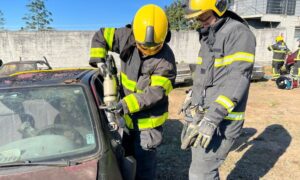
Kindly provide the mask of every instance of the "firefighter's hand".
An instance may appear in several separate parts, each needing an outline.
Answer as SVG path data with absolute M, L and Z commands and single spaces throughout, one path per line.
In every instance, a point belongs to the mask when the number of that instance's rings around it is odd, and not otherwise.
M 218 126 L 207 118 L 205 117 L 199 122 L 198 127 L 199 127 L 198 131 L 198 135 L 196 140 L 193 146 L 193 147 L 197 147 L 199 145 L 203 148 L 207 148 L 207 147 L 209 144 L 217 127 Z
M 104 76 L 106 72 L 105 71 L 106 66 L 105 61 L 102 57 L 101 59 L 92 59 L 89 61 L 89 65 L 95 68 L 98 68 L 100 72 L 101 75 Z
M 181 149 L 185 150 L 190 148 L 194 144 L 197 137 L 199 133 L 199 127 L 198 125 L 201 120 L 203 117 L 203 116 L 199 114 L 200 115 L 195 115 L 194 117 L 190 118 L 185 118 L 184 124 L 183 127 L 181 134 Z
M 120 102 L 114 103 L 106 107 L 107 110 L 111 112 L 120 114 L 121 116 L 123 113 L 123 106 L 121 102 L 122 101 L 118 101 Z

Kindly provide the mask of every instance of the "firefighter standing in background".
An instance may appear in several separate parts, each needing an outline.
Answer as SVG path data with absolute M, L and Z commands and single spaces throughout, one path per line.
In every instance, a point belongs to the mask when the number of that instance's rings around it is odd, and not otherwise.
M 274 80 L 278 78 L 280 75 L 281 68 L 284 64 L 285 59 L 286 55 L 290 52 L 287 46 L 284 41 L 283 37 L 280 35 L 276 37 L 276 44 L 274 44 L 268 47 L 269 52 L 270 51 L 273 51 L 272 69 L 273 74 L 273 78 Z
M 189 171 L 189 180 L 204 180 L 219 179 L 218 169 L 227 156 L 229 151 L 235 140 L 240 134 L 244 121 L 244 117 L 250 82 L 250 78 L 253 68 L 256 42 L 255 37 L 244 20 L 233 12 L 227 10 L 228 4 L 227 0 L 189 0 L 187 18 L 192 18 L 201 22 L 202 27 L 199 31 L 201 48 L 199 52 L 197 65 L 194 76 L 192 89 L 186 98 L 186 104 L 182 107 L 189 107 L 183 110 L 188 122 L 187 130 L 183 130 L 181 149 L 192 148 L 192 160 Z
M 300 78 L 300 37 L 298 40 L 299 45 L 298 43 L 298 50 L 296 52 L 295 62 L 293 72 L 294 78 L 298 80 L 299 82 Z
M 156 148 L 162 143 L 162 126 L 168 117 L 168 95 L 172 89 L 176 74 L 176 68 L 174 55 L 170 47 L 166 44 L 170 39 L 170 32 L 168 28 L 168 21 L 165 12 L 159 7 L 152 4 L 141 7 L 137 12 L 133 21 L 132 27 L 118 28 L 101 28 L 94 36 L 92 40 L 92 45 L 90 53 L 90 65 L 96 68 L 98 63 L 102 64 L 108 51 L 112 51 L 120 54 L 121 64 L 121 93 L 124 98 L 111 109 L 123 112 L 126 125 L 129 130 L 129 134 L 124 133 L 123 140 L 123 145 L 127 155 L 133 155 L 137 161 L 137 166 L 136 179 L 147 179 L 151 180 L 155 179 L 156 161 Z

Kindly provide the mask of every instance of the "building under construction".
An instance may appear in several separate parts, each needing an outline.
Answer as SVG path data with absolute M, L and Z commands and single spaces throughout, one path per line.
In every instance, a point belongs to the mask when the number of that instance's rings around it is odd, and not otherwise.
M 297 44 L 296 41 L 300 36 L 300 0 L 231 0 L 231 9 L 241 16 L 246 19 L 251 27 L 255 29 L 278 28 L 282 29 L 281 33 L 283 34 L 287 43 L 292 49 L 296 47 Z

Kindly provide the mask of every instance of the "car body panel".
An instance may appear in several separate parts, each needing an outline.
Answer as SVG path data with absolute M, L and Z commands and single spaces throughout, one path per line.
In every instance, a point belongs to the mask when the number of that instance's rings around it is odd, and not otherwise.
M 116 141 L 120 142 L 116 133 L 109 130 L 105 112 L 98 108 L 102 101 L 103 96 L 102 77 L 96 69 L 92 68 L 71 68 L 67 69 L 20 72 L 14 75 L 0 78 L 0 105 L 3 104 L 3 98 L 2 94 L 8 91 L 14 92 L 20 89 L 33 88 L 31 89 L 41 88 L 50 89 L 54 86 L 61 87 L 67 87 L 80 86 L 84 90 L 85 96 L 87 99 L 89 110 L 91 114 L 93 128 L 95 132 L 95 141 L 98 143 L 94 150 L 62 158 L 67 161 L 76 162 L 76 165 L 72 164 L 62 167 L 58 167 L 38 165 L 30 165 L 6 167 L 0 167 L 0 179 L 44 179 L 110 179 L 115 180 L 122 179 L 121 166 L 125 158 L 119 149 L 122 149 L 121 145 L 117 146 L 112 146 L 112 143 Z M 39 102 L 31 105 L 38 109 L 36 110 L 45 113 L 36 106 L 44 106 L 44 111 L 48 112 L 52 111 L 49 105 Z M 0 122 L 5 109 L 12 109 L 10 105 L 0 109 Z M 53 163 L 63 160 L 58 158 L 53 159 Z M 0 146 L 0 148 L 9 148 L 9 145 Z M 54 95 L 49 94 L 49 98 Z M 27 104 L 22 101 L 22 105 Z M 13 97 L 19 96 L 13 94 Z M 4 152 L 0 150 L 0 154 Z M 50 143 L 54 145 L 56 143 Z M 82 102 L 77 104 L 82 104 Z
M 95 180 L 97 177 L 97 172 L 98 160 L 92 160 L 78 165 L 63 167 L 16 167 L 10 168 L 9 172 L 3 171 L 0 172 L 0 179 L 3 180 L 10 180 L 14 179 L 23 180 L 41 180 L 39 179 L 47 180 L 51 179 L 76 180 Z

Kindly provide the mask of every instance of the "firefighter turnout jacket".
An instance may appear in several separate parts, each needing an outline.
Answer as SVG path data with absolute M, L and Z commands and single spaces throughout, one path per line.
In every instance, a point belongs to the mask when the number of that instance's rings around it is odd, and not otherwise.
M 108 51 L 111 51 L 120 54 L 121 64 L 120 80 L 121 84 L 121 88 L 120 92 L 122 97 L 121 101 L 123 106 L 124 116 L 127 128 L 134 130 L 151 129 L 162 125 L 168 117 L 168 95 L 172 90 L 176 75 L 176 71 L 175 58 L 173 53 L 169 46 L 165 43 L 160 51 L 156 54 L 152 56 L 144 57 L 140 54 L 136 46 L 134 36 L 131 28 L 123 27 L 125 28 L 102 28 L 96 32 L 92 40 L 92 44 L 90 52 L 90 62 L 98 62 L 105 58 Z
M 300 46 L 299 46 L 297 51 L 296 52 L 296 56 L 295 61 L 300 61 Z
M 254 62 L 256 41 L 254 36 L 242 18 L 230 11 L 227 11 L 213 26 L 205 29 L 203 28 L 199 31 L 201 47 L 199 52 L 197 66 L 194 75 L 194 84 L 192 88 L 192 106 L 201 106 L 205 113 L 204 116 L 217 125 L 224 135 L 234 138 L 238 136 L 243 125 L 246 105 L 247 101 L 250 82 L 250 78 L 252 71 Z
M 296 52 L 295 62 L 294 69 L 295 67 L 294 71 L 295 71 L 294 75 L 298 76 L 299 79 L 300 77 L 300 46 L 299 44 L 298 50 Z
M 273 61 L 276 62 L 284 62 L 286 55 L 286 54 L 290 52 L 290 51 L 285 43 L 281 41 L 282 42 L 277 42 L 277 43 L 270 46 L 268 48 L 269 51 L 273 51 Z

